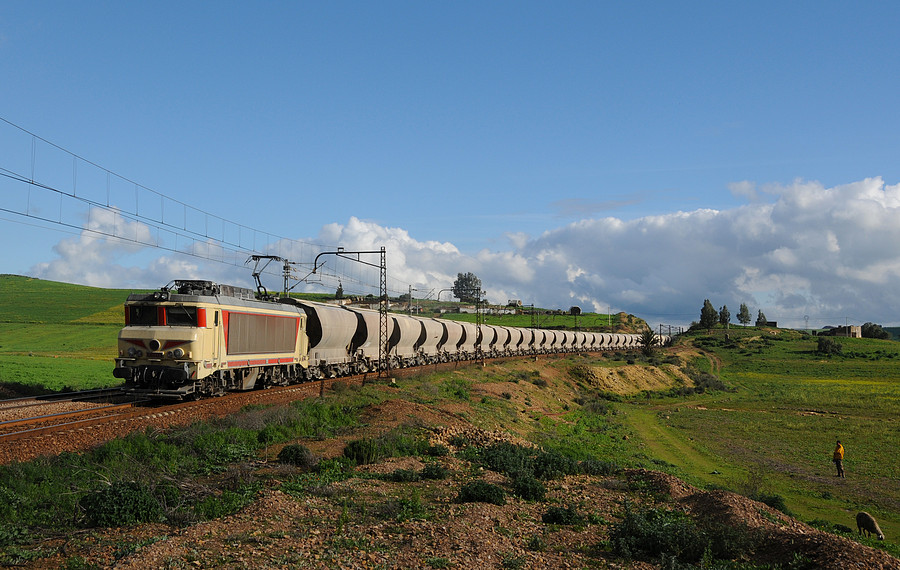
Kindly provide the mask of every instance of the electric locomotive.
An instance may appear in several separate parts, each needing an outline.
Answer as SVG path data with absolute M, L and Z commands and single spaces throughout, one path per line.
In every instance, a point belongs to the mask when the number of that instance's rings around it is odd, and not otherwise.
M 231 390 L 245 390 L 260 386 L 287 384 L 303 377 L 308 364 L 307 314 L 302 307 L 256 300 L 252 290 L 198 280 L 177 280 L 155 292 L 129 295 L 125 305 L 125 327 L 119 332 L 115 377 L 124 379 L 127 391 L 175 399 L 220 395 Z

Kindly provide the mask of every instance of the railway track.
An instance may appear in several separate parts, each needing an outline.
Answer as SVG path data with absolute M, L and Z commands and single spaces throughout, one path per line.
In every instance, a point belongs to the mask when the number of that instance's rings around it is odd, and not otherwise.
M 235 413 L 247 405 L 265 405 L 280 404 L 322 395 L 337 382 L 350 385 L 385 380 L 373 372 L 247 392 L 233 392 L 220 397 L 170 404 L 153 404 L 146 401 L 96 404 L 89 407 L 77 398 L 57 400 L 43 404 L 81 406 L 74 409 L 30 415 L 18 418 L 8 417 L 13 410 L 37 409 L 32 406 L 34 398 L 20 398 L 18 407 L 14 406 L 14 400 L 0 401 L 0 464 L 29 460 L 42 456 L 56 455 L 63 452 L 81 451 L 133 432 L 154 428 L 160 430 Z M 450 370 L 470 366 L 482 366 L 480 361 L 462 361 L 391 370 L 390 377 L 403 377 L 428 371 Z M 502 357 L 485 361 L 502 361 L 512 357 Z
M 160 405 L 145 401 L 104 404 L 87 407 L 71 400 L 61 399 L 52 405 L 77 405 L 79 408 L 38 414 L 30 413 L 22 417 L 9 418 L 10 413 L 36 409 L 34 399 L 19 399 L 18 406 L 9 400 L 0 402 L 0 464 L 29 460 L 42 456 L 56 455 L 63 452 L 85 450 L 115 438 L 150 428 L 163 429 L 235 413 L 245 406 L 253 404 L 277 404 L 321 395 L 336 382 L 361 384 L 374 379 L 374 374 L 329 379 L 256 391 L 232 393 L 216 398 Z

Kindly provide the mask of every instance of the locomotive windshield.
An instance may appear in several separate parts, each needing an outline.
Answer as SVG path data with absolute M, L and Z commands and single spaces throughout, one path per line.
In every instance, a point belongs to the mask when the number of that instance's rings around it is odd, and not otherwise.
M 157 325 L 158 316 L 156 306 L 149 306 L 133 305 L 128 307 L 129 313 L 129 322 L 131 325 L 144 326 L 153 326 Z
M 189 306 L 176 306 L 172 307 L 166 307 L 166 311 L 167 325 L 174 326 L 197 326 L 197 307 Z
M 185 326 L 194 327 L 198 326 L 197 307 L 180 305 L 163 307 L 155 305 L 132 305 L 127 307 L 129 312 L 129 324 L 133 326 Z

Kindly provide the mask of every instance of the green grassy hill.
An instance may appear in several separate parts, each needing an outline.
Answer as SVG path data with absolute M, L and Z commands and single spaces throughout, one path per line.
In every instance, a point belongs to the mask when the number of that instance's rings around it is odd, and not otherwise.
M 124 323 L 123 305 L 130 291 L 95 288 L 11 275 L 0 275 L 0 383 L 34 386 L 38 389 L 57 390 L 68 388 L 88 388 L 114 385 L 120 382 L 111 375 L 115 354 L 117 333 Z
M 104 289 L 5 274 L 0 276 L 0 323 L 18 323 L 69 324 L 75 323 L 96 324 L 112 324 L 121 325 L 124 320 L 122 306 L 131 290 Z

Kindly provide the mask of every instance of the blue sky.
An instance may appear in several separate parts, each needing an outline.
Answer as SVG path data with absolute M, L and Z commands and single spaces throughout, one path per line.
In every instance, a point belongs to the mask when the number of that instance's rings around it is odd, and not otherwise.
M 697 319 L 705 297 L 736 314 L 740 302 L 792 326 L 874 322 L 900 325 L 900 296 L 892 292 L 900 272 L 900 249 L 894 244 L 899 182 L 897 6 L 871 3 L 797 2 L 728 3 L 348 2 L 317 3 L 33 2 L 0 4 L 0 117 L 107 170 L 203 211 L 285 238 L 364 249 L 387 246 L 394 285 L 428 291 L 448 287 L 459 270 L 478 273 L 493 302 L 514 298 L 550 307 L 626 310 L 655 322 L 682 323 Z M 0 271 L 103 286 L 154 287 L 176 276 L 208 276 L 232 282 L 247 278 L 248 270 L 208 262 L 170 251 L 98 242 L 96 235 L 19 215 L 28 184 L 0 180 L 0 238 L 7 244 Z M 0 169 L 25 175 L 31 168 L 31 138 L 6 123 L 0 127 Z M 73 175 L 64 155 L 45 159 L 40 150 L 34 171 L 65 186 Z M 93 213 L 82 218 L 86 227 L 103 222 Z M 86 168 L 77 168 L 83 188 Z

